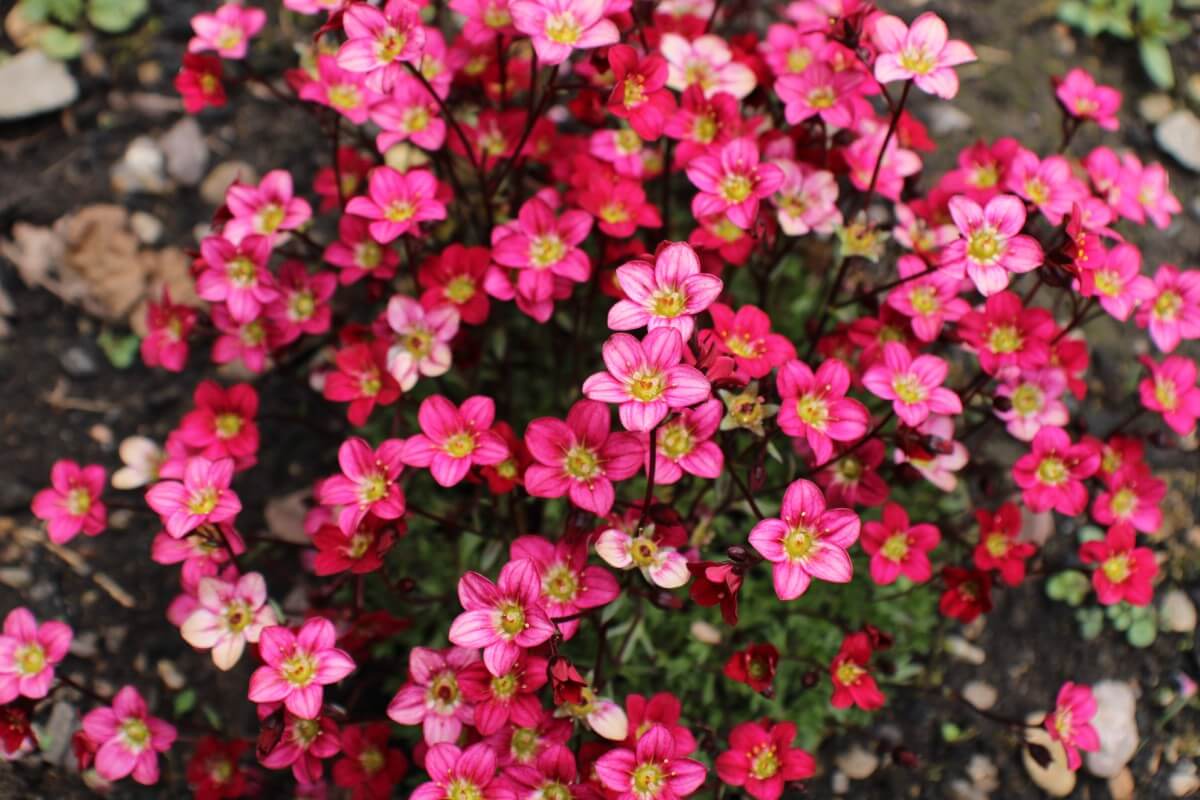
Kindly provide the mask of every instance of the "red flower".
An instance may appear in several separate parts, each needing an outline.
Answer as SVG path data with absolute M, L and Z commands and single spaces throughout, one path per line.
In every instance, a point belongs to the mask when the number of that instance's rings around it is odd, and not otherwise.
M 417 275 L 419 284 L 424 290 L 420 298 L 422 305 L 431 309 L 439 305 L 451 304 L 458 312 L 463 323 L 479 326 L 487 320 L 490 309 L 490 301 L 483 287 L 484 277 L 491 263 L 490 251 L 483 247 L 466 247 L 453 243 L 438 256 L 427 260 L 421 266 Z
M 676 107 L 672 93 L 665 88 L 668 72 L 667 61 L 656 53 L 640 57 L 632 47 L 621 44 L 608 48 L 608 60 L 613 72 L 614 87 L 607 103 L 608 110 L 619 118 L 627 119 L 631 127 L 642 138 L 649 141 L 657 140 L 662 134 L 667 121 L 675 113 Z
M 975 512 L 979 528 L 979 542 L 973 551 L 973 561 L 978 570 L 997 570 L 1005 583 L 1010 586 L 1016 586 L 1024 580 L 1026 568 L 1025 561 L 1037 552 L 1037 547 L 1029 542 L 1017 541 L 1022 525 L 1020 509 L 1014 503 L 1006 503 L 994 512 L 982 509 Z
M 333 765 L 333 780 L 337 786 L 350 789 L 352 800 L 382 800 L 391 796 L 393 788 L 407 773 L 407 761 L 400 750 L 387 747 L 390 730 L 388 723 L 373 723 L 367 725 L 351 726 L 341 730 L 341 743 L 344 756 Z
M 1158 568 L 1152 549 L 1144 547 L 1136 547 L 1136 534 L 1132 526 L 1118 523 L 1109 529 L 1104 540 L 1086 542 L 1079 549 L 1080 558 L 1085 563 L 1098 565 L 1091 578 L 1100 604 L 1109 605 L 1124 601 L 1137 606 L 1147 606 L 1153 599 L 1153 579 L 1157 576 Z
M 749 646 L 732 654 L 724 666 L 724 673 L 728 678 L 745 684 L 760 694 L 770 692 L 777 669 L 779 654 L 777 649 L 768 643 Z
M 885 698 L 868 668 L 872 650 L 870 635 L 865 632 L 846 634 L 839 651 L 831 663 L 830 669 L 834 690 L 830 703 L 836 708 L 847 708 L 856 706 L 870 712 L 883 706 Z
M 378 340 L 371 343 L 359 343 L 338 351 L 335 356 L 336 371 L 326 374 L 323 392 L 325 399 L 337 402 L 348 402 L 347 417 L 350 423 L 357 426 L 365 425 L 376 405 L 391 405 L 401 396 L 400 386 L 386 369 L 387 340 Z
M 226 390 L 214 381 L 206 380 L 199 384 L 194 393 L 195 409 L 185 416 L 180 424 L 181 440 L 200 455 L 212 460 L 228 457 L 234 458 L 239 468 L 245 468 L 247 459 L 252 464 L 259 445 L 259 432 L 255 421 L 259 404 L 258 394 L 250 384 L 237 384 Z
M 323 524 L 313 536 L 313 543 L 319 549 L 314 561 L 314 572 L 320 576 L 332 575 L 348 570 L 354 574 L 366 574 L 379 569 L 382 565 L 382 560 L 397 538 L 394 525 L 398 522 L 403 532 L 403 520 L 386 524 L 373 515 L 366 515 L 353 532 L 347 533 L 334 524 Z
M 224 798 L 238 798 L 247 794 L 249 787 L 246 773 L 239 764 L 242 754 L 250 747 L 249 742 L 241 740 L 224 741 L 214 736 L 205 736 L 199 741 L 187 767 L 187 781 L 197 800 L 220 800 Z
M 944 567 L 941 575 L 947 586 L 939 601 L 939 609 L 943 615 L 967 623 L 971 622 L 983 613 L 990 611 L 992 607 L 990 574 L 976 569 L 967 569 L 956 567 Z
M 717 756 L 715 766 L 720 780 L 732 786 L 743 787 L 748 795 L 756 800 L 778 800 L 783 794 L 785 783 L 809 778 L 815 774 L 815 761 L 808 752 L 791 746 L 797 734 L 796 724 L 789 722 L 772 724 L 764 721 L 743 723 L 736 726 L 730 734 L 730 749 Z
M 682 712 L 682 705 L 678 698 L 669 692 L 660 692 L 648 699 L 639 694 L 630 694 L 626 700 L 626 708 L 628 724 L 628 734 L 624 744 L 632 749 L 653 726 L 661 726 L 669 732 L 675 743 L 675 753 L 677 757 L 689 754 L 695 750 L 697 745 L 693 736 L 687 728 L 679 723 Z
M 183 65 L 174 82 L 176 90 L 180 93 L 186 111 L 191 114 L 196 114 L 208 106 L 221 107 L 225 105 L 227 99 L 222 80 L 222 63 L 219 57 L 186 52 L 183 57 Z
M 689 587 L 690 596 L 699 605 L 705 607 L 720 605 L 722 616 L 726 623 L 732 626 L 738 623 L 738 595 L 744 579 L 733 563 L 691 562 L 687 565 L 693 579 Z

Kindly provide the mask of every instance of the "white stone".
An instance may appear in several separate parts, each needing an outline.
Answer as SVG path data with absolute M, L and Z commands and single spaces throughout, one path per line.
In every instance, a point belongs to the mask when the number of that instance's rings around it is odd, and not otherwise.
M 865 749 L 859 745 L 854 745 L 851 749 L 835 757 L 835 763 L 838 769 L 854 780 L 864 780 L 874 773 L 878 767 L 880 762 L 878 755 Z
M 165 193 L 170 187 L 165 175 L 165 155 L 157 142 L 149 136 L 139 136 L 130 142 L 121 160 L 113 166 L 111 176 L 113 187 L 118 193 L 142 192 L 156 194 Z
M 1159 146 L 1186 168 L 1194 172 L 1200 172 L 1200 118 L 1187 109 L 1178 109 L 1168 115 L 1155 127 L 1155 139 Z
M 962 689 L 962 694 L 965 699 L 978 709 L 986 711 L 994 706 L 998 698 L 998 692 L 994 687 L 984 681 L 971 681 Z
M 1196 764 L 1190 760 L 1178 765 L 1170 776 L 1168 783 L 1170 791 L 1174 797 L 1185 797 L 1200 790 L 1200 776 L 1197 772 Z
M 1193 633 L 1197 626 L 1197 609 L 1187 594 L 1179 589 L 1172 589 L 1165 594 L 1161 604 L 1161 622 L 1164 630 L 1176 633 Z
M 945 649 L 951 656 L 961 661 L 977 666 L 982 665 L 986 659 L 986 654 L 984 650 L 959 636 L 949 636 L 945 642 Z
M 79 92 L 78 84 L 62 62 L 52 59 L 38 49 L 27 49 L 0 64 L 0 120 L 17 120 L 65 108 L 77 99 Z
M 1112 778 L 1119 774 L 1135 753 L 1139 740 L 1136 721 L 1136 698 L 1132 689 L 1127 683 L 1111 680 L 1105 680 L 1092 685 L 1092 691 L 1097 704 L 1097 712 L 1091 723 L 1098 733 L 1101 747 L 1099 751 L 1086 753 L 1085 762 L 1089 771 L 1101 778 Z
M 182 185 L 193 186 L 199 183 L 204 176 L 209 159 L 208 147 L 201 129 L 194 116 L 185 116 L 161 137 L 160 144 L 166 158 L 166 167 L 168 174 Z

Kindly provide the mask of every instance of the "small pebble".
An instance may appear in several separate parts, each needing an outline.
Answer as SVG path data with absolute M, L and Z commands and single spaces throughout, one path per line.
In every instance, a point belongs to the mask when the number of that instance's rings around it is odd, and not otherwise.
M 94 376 L 98 371 L 97 361 L 84 349 L 77 345 L 68 348 L 60 357 L 60 362 L 65 372 L 70 376 L 76 378 L 86 378 Z

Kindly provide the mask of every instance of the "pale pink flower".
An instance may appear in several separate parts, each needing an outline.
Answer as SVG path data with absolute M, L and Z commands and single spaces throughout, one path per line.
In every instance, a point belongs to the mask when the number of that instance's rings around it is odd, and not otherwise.
M 722 92 L 729 94 L 738 99 L 744 98 L 754 90 L 757 81 L 753 70 L 746 65 L 733 60 L 733 54 L 725 40 L 716 35 L 705 34 L 690 42 L 684 37 L 676 33 L 664 33 L 660 45 L 660 51 L 668 63 L 668 75 L 667 86 L 681 92 L 694 85 L 699 87 L 707 98 Z
M 899 257 L 897 264 L 900 277 L 908 280 L 890 291 L 886 299 L 887 305 L 910 318 L 913 333 L 921 342 L 934 342 L 943 330 L 944 322 L 956 322 L 971 309 L 966 301 L 958 296 L 961 280 L 941 270 L 931 270 L 919 256 L 907 254 Z M 915 274 L 922 277 L 912 278 Z
M 241 59 L 245 57 L 249 40 L 264 27 L 267 17 L 266 12 L 259 8 L 247 7 L 231 1 L 221 6 L 213 13 L 197 13 L 190 22 L 195 35 L 188 43 L 188 51 L 194 53 L 212 50 L 217 52 L 220 57 L 228 59 Z
M 7 613 L 0 636 L 0 705 L 8 704 L 20 696 L 35 700 L 47 697 L 54 677 L 55 667 L 67 654 L 73 635 L 72 629 L 62 622 L 48 621 L 39 625 L 28 608 L 18 607 Z
M 694 249 L 686 243 L 670 243 L 658 250 L 653 264 L 640 260 L 631 261 L 617 268 L 615 277 L 626 297 L 611 308 L 608 315 L 608 328 L 617 331 L 635 330 L 644 326 L 651 330 L 667 327 L 677 330 L 684 341 L 690 339 L 694 330 L 694 316 L 708 308 L 723 290 L 723 282 L 716 276 L 702 272 L 699 259 Z
M 388 166 L 373 168 L 368 178 L 368 195 L 351 198 L 346 205 L 346 212 L 371 220 L 369 230 L 372 237 L 381 244 L 387 244 L 404 234 L 418 235 L 420 222 L 443 220 L 447 217 L 446 206 L 436 198 L 438 187 L 437 180 L 429 170 L 417 169 L 402 173 Z
M 147 491 L 145 498 L 149 506 L 160 515 L 168 534 L 175 538 L 181 538 L 202 524 L 226 522 L 235 518 L 242 508 L 239 498 L 229 487 L 234 473 L 234 461 L 230 457 L 213 460 L 196 456 L 186 462 L 182 481 L 170 480 L 160 481 Z
M 877 81 L 884 84 L 900 80 L 911 80 L 923 91 L 947 99 L 953 98 L 958 93 L 959 81 L 953 67 L 975 61 L 976 55 L 970 46 L 959 40 L 949 40 L 946 24 L 934 13 L 926 12 L 916 18 L 911 27 L 895 16 L 885 15 L 875 19 L 872 37 L 879 51 L 874 66 L 874 74 Z
M 355 663 L 347 653 L 336 647 L 336 632 L 331 622 L 323 617 L 312 617 L 307 620 L 295 634 L 286 626 L 270 626 L 261 631 L 258 651 L 265 664 L 251 675 L 247 697 L 254 703 L 276 703 L 282 701 L 289 712 L 303 719 L 314 720 L 320 715 L 325 686 L 338 682 L 355 670 Z
M 622 570 L 639 569 L 645 579 L 654 585 L 668 589 L 677 588 L 686 584 L 690 577 L 686 557 L 674 547 L 664 545 L 657 534 L 654 523 L 646 523 L 639 533 L 634 525 L 632 533 L 618 526 L 606 528 L 598 536 L 594 544 L 597 554 L 612 567 Z
M 477 572 L 466 572 L 458 583 L 458 595 L 464 610 L 452 623 L 449 633 L 450 642 L 463 647 L 482 648 L 484 663 L 493 676 L 502 676 L 511 670 L 523 649 L 535 647 L 550 639 L 555 631 L 553 624 L 540 603 L 540 582 L 535 564 L 527 559 L 514 559 L 503 566 L 495 584 Z
M 455 485 L 465 478 L 472 465 L 483 466 L 500 463 L 509 457 L 508 447 L 502 438 L 491 429 L 495 415 L 494 400 L 485 396 L 474 396 L 467 398 L 458 409 L 447 399 L 439 394 L 424 399 L 418 411 L 418 419 L 422 432 L 407 439 L 402 452 L 403 462 L 410 466 L 429 468 L 437 484 L 446 487 Z
M 699 156 L 691 160 L 686 169 L 688 178 L 700 191 L 692 200 L 692 211 L 697 218 L 725 214 L 733 224 L 743 229 L 751 229 L 757 216 L 760 201 L 771 196 L 783 185 L 784 172 L 774 163 L 760 163 L 759 149 L 752 138 L 737 138 L 723 145 L 712 155 Z
M 114 488 L 124 490 L 139 488 L 158 480 L 159 471 L 166 459 L 166 454 L 153 439 L 142 436 L 131 436 L 123 439 L 118 448 L 118 454 L 124 465 L 113 473 L 110 483 Z
M 894 451 L 894 463 L 899 464 L 909 464 L 921 474 L 925 479 L 944 492 L 953 492 L 957 485 L 957 474 L 969 461 L 969 453 L 965 445 L 954 440 L 955 424 L 951 416 L 933 414 L 916 429 L 918 433 L 940 443 L 941 448 L 921 456 L 906 453 L 903 447 L 897 447 Z
M 463 696 L 459 681 L 460 674 L 469 666 L 480 661 L 477 650 L 455 647 L 439 650 L 415 646 L 409 653 L 408 668 L 409 681 L 400 688 L 387 707 L 387 716 L 399 725 L 421 725 L 424 742 L 429 745 L 457 741 L 465 725 L 474 725 L 474 708 Z
M 929 355 L 920 355 L 914 358 L 906 346 L 896 342 L 889 342 L 884 345 L 882 361 L 867 369 L 862 378 L 864 386 L 876 396 L 893 402 L 894 411 L 907 426 L 914 427 L 920 425 L 931 413 L 944 414 L 957 414 L 962 412 L 962 402 L 955 392 L 942 386 L 948 372 L 948 366 L 942 358 Z
M 1011 195 L 1000 195 L 989 200 L 985 208 L 964 195 L 957 195 L 949 200 L 949 211 L 963 238 L 950 243 L 944 249 L 940 266 L 956 277 L 968 276 L 983 295 L 990 296 L 1008 287 L 1010 273 L 1028 272 L 1043 264 L 1043 252 L 1040 244 L 1031 236 L 1020 233 L 1026 221 L 1025 207 L 1020 199 Z
M 1061 398 L 1067 387 L 1066 379 L 1061 370 L 1051 369 L 1011 372 L 1009 376 L 996 390 L 996 396 L 1008 398 L 1010 404 L 1007 409 L 995 411 L 997 417 L 1006 422 L 1006 430 L 1014 437 L 1021 441 L 1031 441 L 1043 426 L 1065 427 L 1069 421 L 1069 411 Z
M 176 728 L 161 719 L 150 716 L 145 701 L 133 686 L 124 686 L 114 697 L 111 707 L 95 709 L 82 718 L 83 733 L 98 747 L 95 758 L 95 768 L 98 774 L 107 781 L 115 781 L 131 775 L 136 782 L 145 785 L 154 785 L 159 779 L 158 753 L 168 751 L 176 738 Z
M 350 72 L 365 73 L 367 86 L 377 92 L 387 95 L 404 72 L 403 64 L 419 64 L 426 33 L 421 24 L 418 6 L 409 0 L 389 0 L 382 9 L 360 2 L 350 4 L 341 19 L 347 39 L 337 53 L 337 65 Z
M 520 32 L 530 36 L 539 60 L 546 65 L 560 64 L 569 58 L 574 50 L 592 49 L 618 43 L 621 34 L 612 20 L 604 19 L 606 0 L 510 0 L 509 9 L 514 27 Z
M 31 509 L 36 516 L 47 523 L 47 530 L 50 540 L 56 544 L 62 544 L 71 540 L 81 532 L 89 536 L 96 536 L 104 530 L 107 520 L 107 509 L 100 499 L 106 480 L 104 468 L 98 465 L 89 465 L 82 467 L 76 462 L 64 459 L 55 462 L 51 471 L 51 487 L 39 491 L 33 498 Z
M 181 636 L 194 648 L 210 651 L 214 663 L 220 670 L 229 670 L 238 662 L 244 650 L 246 642 L 257 643 L 264 627 L 277 623 L 275 614 L 268 602 L 266 584 L 261 574 L 255 572 L 243 575 L 234 583 L 211 577 L 201 578 L 197 590 L 198 605 L 181 627 Z
M 404 442 L 399 439 L 387 439 L 375 451 L 364 439 L 353 437 L 343 442 L 338 451 L 338 460 L 343 474 L 324 479 L 317 493 L 319 502 L 327 506 L 340 506 L 338 525 L 347 534 L 354 532 L 365 516 L 370 513 L 383 520 L 396 519 L 403 515 L 405 508 L 405 499 L 397 480 L 403 468 L 402 454 Z
M 802 236 L 811 232 L 819 234 L 831 234 L 842 221 L 842 215 L 836 204 L 838 197 L 838 187 L 835 177 L 831 172 L 815 169 L 806 164 L 787 160 L 775 160 L 775 165 L 783 172 L 784 178 L 771 200 L 777 209 L 777 218 L 781 229 L 789 236 Z
M 678 332 L 670 328 L 658 328 L 649 332 L 642 342 L 627 334 L 614 334 L 602 346 L 602 355 L 607 371 L 594 374 L 584 381 L 583 392 L 587 398 L 602 402 L 619 404 L 619 417 L 625 428 L 632 431 L 649 431 L 659 424 L 670 410 L 677 410 L 707 400 L 711 392 L 710 382 L 695 368 L 681 363 L 683 356 L 683 342 Z
M 813 578 L 838 583 L 847 583 L 852 579 L 853 567 L 847 549 L 858 539 L 861 525 L 859 517 L 850 509 L 827 509 L 825 500 L 819 488 L 810 481 L 800 479 L 793 482 L 785 492 L 779 518 L 768 518 L 757 523 L 749 535 L 750 543 L 772 566 L 775 591 L 780 600 L 792 600 L 804 594 Z
M 394 295 L 389 302 L 387 310 L 387 321 L 395 335 L 393 342 L 387 353 L 387 369 L 404 392 L 411 390 L 420 376 L 435 377 L 445 374 L 450 368 L 452 361 L 451 341 L 458 332 L 460 320 L 459 313 L 453 305 L 447 304 L 428 309 L 415 299 L 404 295 Z

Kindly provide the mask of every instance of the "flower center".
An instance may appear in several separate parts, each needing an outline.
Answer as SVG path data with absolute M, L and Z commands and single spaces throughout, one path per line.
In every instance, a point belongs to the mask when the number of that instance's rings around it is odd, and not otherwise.
M 390 203 L 385 210 L 385 217 L 389 222 L 398 223 L 409 221 L 416 214 L 416 207 L 411 201 L 403 200 L 397 200 Z
M 377 45 L 377 56 L 379 61 L 388 64 L 398 59 L 406 46 L 407 40 L 407 35 L 393 28 L 379 38 Z
M 766 780 L 774 776 L 779 772 L 781 765 L 775 747 L 760 745 L 750 752 L 751 764 L 751 775 L 760 780 Z
M 838 467 L 838 473 L 843 483 L 854 483 L 862 476 L 864 469 L 862 462 L 856 458 L 848 457 L 843 460 Z
M 917 75 L 925 75 L 933 71 L 937 64 L 936 59 L 930 54 L 926 48 L 921 46 L 909 45 L 902 49 L 899 54 L 898 61 L 905 70 Z
M 1165 411 L 1175 411 L 1178 400 L 1176 383 L 1172 380 L 1160 377 L 1155 379 L 1154 388 L 1155 398 Z
M 687 427 L 682 422 L 663 427 L 658 437 L 658 446 L 663 455 L 672 460 L 677 460 L 691 453 L 695 446 L 695 441 Z
M 818 430 L 824 430 L 829 421 L 829 406 L 824 397 L 818 394 L 810 392 L 798 397 L 796 401 L 796 413 L 801 420 L 808 425 Z
M 786 59 L 787 72 L 797 74 L 802 72 L 812 63 L 813 53 L 809 48 L 801 47 L 794 47 L 788 51 Z
M 492 28 L 497 29 L 505 27 L 511 24 L 512 20 L 506 4 L 496 3 L 489 3 L 484 11 L 482 18 L 485 25 Z
M 1003 250 L 1002 242 L 996 230 L 989 226 L 984 226 L 970 233 L 968 238 L 967 255 L 973 261 L 979 264 L 991 264 L 1002 254 Z
M 666 783 L 666 776 L 661 766 L 653 762 L 647 762 L 638 765 L 633 771 L 631 777 L 631 787 L 634 794 L 640 798 L 653 798 L 657 797 Z
M 328 93 L 328 100 L 331 106 L 340 110 L 351 110 L 359 107 L 362 103 L 362 96 L 357 87 L 351 84 L 337 84 L 330 87 Z
M 406 131 L 410 133 L 417 133 L 425 130 L 428 126 L 431 119 L 428 107 L 423 105 L 419 105 L 407 110 L 403 120 L 403 124 Z
M 444 292 L 446 297 L 456 304 L 463 304 L 472 299 L 476 293 L 476 285 L 474 279 L 468 275 L 460 275 L 448 282 Z
M 1039 178 L 1033 178 L 1025 182 L 1025 192 L 1034 205 L 1041 206 L 1046 204 L 1050 199 L 1051 195 L 1049 187 Z
M 1030 383 L 1020 384 L 1013 393 L 1011 399 L 1014 408 L 1020 416 L 1030 416 L 1043 409 L 1044 395 L 1042 391 L 1037 385 Z
M 81 487 L 76 487 L 69 490 L 66 497 L 66 507 L 70 515 L 78 517 L 85 516 L 90 510 L 92 503 L 91 493 L 88 489 Z
M 377 243 L 373 241 L 365 241 L 358 244 L 356 255 L 356 262 L 359 267 L 366 271 L 372 270 L 378 267 L 382 261 L 383 251 L 382 247 Z
M 361 374 L 359 385 L 360 393 L 366 397 L 374 397 L 382 390 L 382 381 L 379 372 L 375 368 Z
M 141 718 L 128 718 L 121 723 L 120 732 L 121 737 L 129 750 L 138 753 L 150 746 L 151 734 L 147 725 Z
M 927 390 L 921 383 L 917 376 L 911 373 L 907 373 L 896 376 L 893 380 L 892 388 L 899 399 L 906 404 L 915 404 L 923 401 L 927 395 Z
M 720 185 L 720 191 L 722 196 L 728 203 L 733 204 L 741 203 L 749 198 L 753 189 L 753 182 L 748 175 L 738 173 L 725 176 Z
M 373 534 L 362 532 L 356 532 L 350 539 L 349 543 L 344 549 L 345 555 L 352 560 L 360 560 L 366 555 L 375 539 Z
M 316 661 L 309 652 L 297 651 L 281 663 L 280 673 L 286 681 L 296 687 L 301 688 L 308 686 L 315 679 L 316 667 Z
M 906 533 L 896 533 L 891 536 L 885 541 L 881 550 L 885 558 L 894 562 L 900 562 L 904 561 L 908 554 L 910 549 L 909 540 Z
M 1060 740 L 1065 742 L 1070 740 L 1070 736 L 1072 728 L 1072 713 L 1070 709 L 1061 709 L 1056 712 L 1054 720 L 1054 726 Z
M 990 329 L 987 340 L 988 347 L 993 353 L 1000 354 L 1015 353 L 1023 347 L 1023 336 L 1017 327 L 1013 325 L 997 325 Z
M 1052 456 L 1043 459 L 1037 469 L 1037 477 L 1043 484 L 1052 485 L 1057 485 L 1066 481 L 1068 475 L 1066 467 L 1063 461 L 1057 457 Z
M 199 516 L 205 516 L 211 513 L 216 508 L 221 492 L 212 486 L 194 491 L 189 498 L 187 502 L 187 509 L 193 514 Z
M 758 426 L 764 417 L 764 400 L 759 396 L 748 393 L 743 393 L 727 399 L 728 414 L 739 427 L 754 428 Z
M 844 686 L 853 686 L 866 674 L 866 670 L 856 663 L 852 661 L 847 660 L 838 665 L 835 673 L 838 683 Z
M 783 541 L 784 549 L 790 561 L 800 561 L 805 559 L 811 552 L 816 542 L 816 536 L 812 530 L 804 526 L 799 526 L 790 529 Z
M 997 185 L 999 181 L 999 172 L 998 165 L 994 163 L 978 164 L 970 173 L 970 181 L 975 187 L 984 189 L 993 187 Z
M 615 141 L 618 151 L 624 155 L 628 155 L 636 153 L 642 149 L 642 140 L 634 130 L 630 129 L 623 129 L 618 131 L 615 137 Z
M 240 633 L 251 623 L 253 616 L 251 610 L 245 602 L 240 600 L 235 600 L 230 602 L 225 611 L 225 619 L 228 630 L 233 633 Z
M 516 694 L 519 687 L 519 683 L 516 676 L 512 671 L 502 676 L 498 677 L 493 677 L 490 685 L 493 696 L 499 699 L 505 700 L 510 699 Z
M 497 631 L 507 638 L 514 637 L 523 631 L 527 626 L 523 608 L 519 603 L 512 601 L 505 601 L 498 607 Z
M 909 301 L 915 311 L 922 315 L 928 315 L 934 313 L 939 310 L 940 305 L 936 291 L 932 286 L 924 285 L 913 288 L 909 294 Z
M 713 142 L 716 138 L 719 127 L 715 117 L 710 114 L 701 114 L 695 119 L 693 130 L 693 137 L 696 142 L 706 144 Z
M 381 770 L 386 762 L 384 754 L 377 748 L 372 747 L 365 750 L 358 756 L 359 763 L 365 773 L 369 775 L 373 775 Z
M 582 445 L 575 445 L 569 449 L 564 459 L 563 466 L 564 471 L 575 480 L 584 482 L 592 480 L 601 472 L 597 454 L 592 450 Z
M 267 234 L 273 233 L 278 229 L 285 219 L 285 211 L 279 204 L 273 203 L 265 206 L 259 213 L 258 219 L 261 232 Z
M 444 715 L 451 713 L 458 706 L 459 696 L 459 687 L 454 672 L 448 670 L 438 673 L 432 680 L 427 691 L 427 698 L 439 714 Z
M 266 338 L 266 330 L 260 320 L 254 320 L 242 326 L 239 331 L 240 340 L 245 347 L 254 348 L 261 346 Z
M 215 758 L 207 762 L 207 773 L 211 781 L 218 785 L 222 785 L 230 781 L 234 773 L 234 766 L 228 758 Z
M 1154 316 L 1162 320 L 1172 320 L 1176 318 L 1183 305 L 1182 297 L 1176 292 L 1171 290 L 1164 290 L 1155 301 L 1153 308 Z
M 320 734 L 320 725 L 318 720 L 296 719 L 293 725 L 292 734 L 293 741 L 299 745 L 301 749 L 306 750 L 313 744 Z
M 1097 270 L 1093 273 L 1093 279 L 1096 290 L 1100 293 L 1106 296 L 1113 297 L 1119 296 L 1123 288 L 1123 284 L 1118 273 L 1112 270 L 1103 269 Z
M 646 96 L 644 85 L 645 81 L 643 75 L 632 75 L 626 77 L 623 87 L 623 103 L 626 108 L 633 108 L 638 106 L 645 102 Z
M 242 417 L 238 414 L 230 412 L 227 412 L 216 415 L 214 423 L 215 432 L 220 439 L 229 439 L 238 435 L 242 429 L 243 421 Z
M 659 370 L 652 368 L 645 368 L 631 375 L 628 384 L 629 394 L 635 399 L 641 402 L 651 402 L 656 400 L 662 395 L 666 388 L 666 376 Z
M 989 555 L 995 558 L 1000 558 L 1006 555 L 1009 549 L 1009 539 L 1003 532 L 994 532 L 987 535 L 984 540 L 984 545 Z
M 644 568 L 652 566 L 655 563 L 658 549 L 657 544 L 651 539 L 644 536 L 639 536 L 632 540 L 629 546 L 629 553 L 634 562 L 640 567 Z
M 561 240 L 557 234 L 548 234 L 532 238 L 529 249 L 529 259 L 535 268 L 544 269 L 558 263 L 566 254 L 568 249 L 566 244 Z
M 535 728 L 516 728 L 513 732 L 510 742 L 510 751 L 516 761 L 520 763 L 526 763 L 536 754 L 540 736 Z
M 450 781 L 446 788 L 446 800 L 483 800 L 484 796 L 483 792 L 474 782 L 467 778 L 462 778 L 456 777 Z
M 38 642 L 31 642 L 17 649 L 14 655 L 18 673 L 27 676 L 33 676 L 39 674 L 46 667 L 46 659 L 44 650 Z
M 832 86 L 824 85 L 812 89 L 807 96 L 807 103 L 812 108 L 822 110 L 833 107 L 837 99 Z
M 390 489 L 390 482 L 384 472 L 377 470 L 363 477 L 360 487 L 360 498 L 363 504 L 369 504 L 381 501 L 387 497 Z
M 222 29 L 215 42 L 218 50 L 230 50 L 236 48 L 243 40 L 243 33 L 241 29 L 237 27 L 229 26 Z
M 1119 584 L 1127 580 L 1131 573 L 1131 566 L 1128 554 L 1123 553 L 1111 557 L 1107 559 L 1102 563 L 1101 568 L 1104 575 L 1110 582 Z
M 547 18 L 545 26 L 545 36 L 556 43 L 570 46 L 575 44 L 582 34 L 582 29 L 572 13 L 566 12 L 552 14 Z
M 698 85 L 706 91 L 715 85 L 715 77 L 711 66 L 708 62 L 701 59 L 692 59 L 685 65 L 685 80 L 687 86 Z
M 1131 514 L 1135 509 L 1137 505 L 1137 495 L 1130 487 L 1123 487 L 1113 495 L 1111 502 L 1112 509 L 1117 516 L 1121 517 L 1125 517 Z
M 447 454 L 455 458 L 463 458 L 467 457 L 475 450 L 476 442 L 474 434 L 468 431 L 462 431 L 452 435 L 446 439 L 443 448 Z
M 548 569 L 543 579 L 542 585 L 543 593 L 554 601 L 561 603 L 567 603 L 573 601 L 578 594 L 579 588 L 578 581 L 574 572 L 566 564 L 556 563 Z
M 751 339 L 749 335 L 744 333 L 732 333 L 725 336 L 725 344 L 734 355 L 744 358 L 759 358 L 765 351 L 765 342 L 761 339 Z
M 540 786 L 538 792 L 533 795 L 541 800 L 571 800 L 574 796 L 571 789 L 562 783 L 557 781 L 549 781 Z
M 652 297 L 652 309 L 655 316 L 666 318 L 674 318 L 682 314 L 686 307 L 687 297 L 679 288 L 671 287 L 656 291 Z
M 228 276 L 231 282 L 240 287 L 248 287 L 255 285 L 257 274 L 257 266 L 252 260 L 245 256 L 237 256 L 228 263 Z
M 291 297 L 289 303 L 289 315 L 292 320 L 297 321 L 305 321 L 310 319 L 313 315 L 316 309 L 316 302 L 315 298 L 310 290 L 305 289 L 294 293 Z

